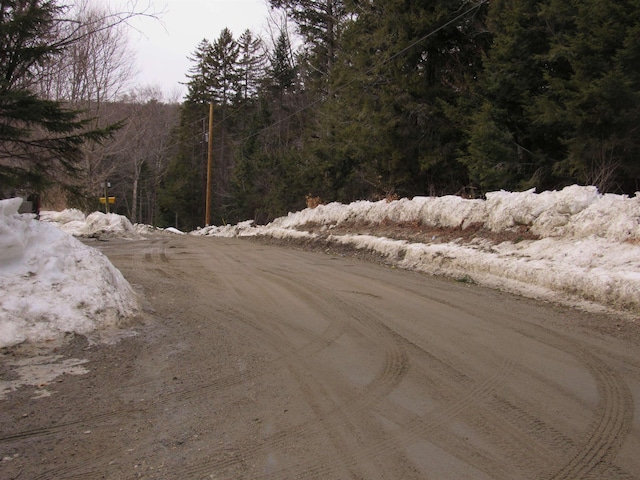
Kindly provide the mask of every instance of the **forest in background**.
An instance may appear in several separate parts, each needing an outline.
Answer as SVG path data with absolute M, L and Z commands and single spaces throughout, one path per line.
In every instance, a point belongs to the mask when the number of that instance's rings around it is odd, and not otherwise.
M 99 7 L 91 0 L 78 0 L 73 3 L 63 3 L 56 0 L 0 0 L 0 198 L 39 194 L 44 208 L 54 209 L 77 207 L 87 212 L 106 208 L 98 200 L 106 195 L 117 199 L 112 207 L 135 222 L 154 223 L 158 215 L 157 199 L 160 185 L 171 157 L 171 132 L 177 123 L 179 110 L 178 99 L 170 101 L 158 87 L 132 85 L 131 80 L 135 73 L 135 56 L 127 45 L 130 19 L 143 16 L 158 19 L 157 14 L 133 0 L 122 11 Z
M 261 223 L 317 203 L 450 194 L 474 198 L 492 190 L 557 189 L 573 183 L 596 185 L 601 191 L 632 194 L 640 189 L 639 135 L 640 95 L 640 1 L 475 0 L 268 0 L 273 14 L 268 33 L 245 32 L 236 37 L 227 29 L 193 47 L 184 100 L 168 99 L 154 88 L 127 88 L 132 69 L 124 42 L 127 18 L 154 12 L 103 12 L 82 0 L 65 7 L 54 0 L 0 0 L 0 52 L 3 56 L 0 95 L 0 194 L 26 184 L 43 191 L 50 206 L 77 206 L 87 211 L 101 208 L 98 199 L 106 194 L 118 197 L 113 209 L 138 222 L 190 230 L 205 224 L 208 140 L 213 151 L 211 222 L 217 225 L 251 219 Z M 208 139 L 210 103 L 214 110 L 212 138 Z M 38 22 L 28 21 L 31 9 L 45 16 Z M 51 105 L 66 123 L 51 122 Z M 61 125 L 70 132 L 59 141 Z M 26 99 L 38 108 L 23 109 Z M 26 134 L 41 135 L 36 143 Z
M 640 189 L 640 135 L 640 2 L 632 0 L 583 0 L 575 3 L 562 0 L 432 0 L 270 0 L 270 6 L 285 13 L 269 48 L 249 30 L 237 39 L 225 28 L 214 41 L 202 40 L 193 53 L 186 100 L 181 107 L 177 141 L 180 146 L 163 181 L 161 222 L 189 229 L 203 224 L 205 200 L 208 104 L 214 103 L 212 224 L 221 224 L 253 219 L 260 223 L 305 207 L 306 203 L 453 194 L 476 198 L 492 190 L 555 189 L 574 183 L 596 185 L 601 191 L 632 194 Z

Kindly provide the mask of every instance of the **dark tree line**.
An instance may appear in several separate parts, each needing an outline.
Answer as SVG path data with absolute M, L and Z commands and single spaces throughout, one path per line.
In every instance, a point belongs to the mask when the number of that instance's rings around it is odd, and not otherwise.
M 296 27 L 295 37 L 282 27 L 269 48 L 249 31 L 236 39 L 226 28 L 213 43 L 203 39 L 193 54 L 186 100 L 181 108 L 181 123 L 174 140 L 179 147 L 165 177 L 161 206 L 164 222 L 190 228 L 203 224 L 208 104 L 214 102 L 214 224 L 250 219 L 264 222 L 305 206 L 306 195 L 341 202 L 397 196 L 456 194 L 479 196 L 494 189 L 552 189 L 575 183 L 598 185 L 602 192 L 633 193 L 640 189 L 639 137 L 636 130 L 640 124 L 640 3 L 634 0 L 584 0 L 576 3 L 559 0 L 402 0 L 270 0 L 271 7 L 283 10 Z

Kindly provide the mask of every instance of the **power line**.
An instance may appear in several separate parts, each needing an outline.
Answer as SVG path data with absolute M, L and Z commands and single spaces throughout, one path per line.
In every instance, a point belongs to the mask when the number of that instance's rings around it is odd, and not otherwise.
M 488 2 L 488 0 L 481 0 L 479 3 L 461 13 L 444 24 L 431 31 L 409 45 L 361 73 L 359 78 L 355 78 L 340 86 L 335 89 L 333 93 L 337 93 L 349 87 L 364 77 L 395 59 L 427 40 L 431 37 L 448 27 L 475 10 L 479 10 L 481 6 Z M 258 135 L 283 122 L 292 118 L 310 108 L 315 106 L 333 100 L 329 99 L 320 98 L 308 104 L 294 112 L 246 137 L 241 140 L 242 143 Z
M 385 65 L 421 44 L 441 31 L 447 28 L 469 14 L 480 9 L 489 0 L 481 0 L 481 1 L 465 10 L 438 27 L 432 30 L 405 47 L 367 69 L 349 81 L 335 89 L 333 93 L 338 93 L 348 88 L 374 71 Z M 330 98 L 318 98 L 295 111 L 276 121 L 241 139 L 240 142 L 243 143 L 296 116 L 315 106 L 334 100 Z M 218 127 L 228 120 L 232 118 L 245 108 L 254 99 L 247 99 L 222 118 L 222 119 L 214 123 L 214 127 Z M 183 139 L 174 143 L 169 147 L 173 148 L 202 136 L 202 133 L 197 133 L 189 138 Z M 208 118 L 206 115 L 201 118 L 191 123 L 199 123 Z

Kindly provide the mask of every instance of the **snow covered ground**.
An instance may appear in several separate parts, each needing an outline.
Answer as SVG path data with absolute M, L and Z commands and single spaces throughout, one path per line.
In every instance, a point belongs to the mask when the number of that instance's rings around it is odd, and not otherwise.
M 430 197 L 373 202 L 361 201 L 346 205 L 333 203 L 289 214 L 265 226 L 256 226 L 250 221 L 219 227 L 215 226 L 197 230 L 192 235 L 232 237 L 265 236 L 280 239 L 317 239 L 376 252 L 400 267 L 477 283 L 530 297 L 576 306 L 589 310 L 621 312 L 635 319 L 640 311 L 640 192 L 633 197 L 598 193 L 595 187 L 572 186 L 556 192 L 495 192 L 487 194 L 486 200 L 469 200 L 454 196 Z M 22 342 L 43 340 L 71 332 L 84 333 L 113 324 L 136 311 L 137 300 L 129 284 L 102 254 L 76 240 L 73 236 L 123 236 L 133 238 L 156 232 L 151 226 L 133 225 L 124 217 L 96 212 L 88 216 L 76 210 L 42 213 L 40 223 L 28 215 L 17 214 L 20 199 L 0 200 L 0 347 Z M 504 232 L 523 226 L 540 239 L 497 243 L 480 237 L 465 241 L 414 243 L 374 235 L 335 234 L 341 225 L 366 223 L 373 228 L 385 222 L 408 222 L 425 226 L 464 230 L 477 225 L 494 232 Z M 309 224 L 320 228 L 320 233 L 309 232 Z M 169 234 L 183 234 L 174 228 L 165 230 Z

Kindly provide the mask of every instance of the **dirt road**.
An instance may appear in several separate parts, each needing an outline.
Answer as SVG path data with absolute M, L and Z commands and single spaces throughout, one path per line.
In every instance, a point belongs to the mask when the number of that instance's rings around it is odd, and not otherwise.
M 5 479 L 499 479 L 640 479 L 640 334 L 636 323 L 581 314 L 461 283 L 440 280 L 347 257 L 265 245 L 246 240 L 201 238 L 165 235 L 139 241 L 113 240 L 94 242 L 144 295 L 145 314 L 128 327 L 138 333 L 113 344 L 91 344 L 80 336 L 47 356 L 53 362 L 84 360 L 85 375 L 66 374 L 43 385 L 22 388 L 0 401 L 0 478 Z M 13 375 L 10 367 L 34 350 L 24 347 L 1 352 L 5 379 Z

